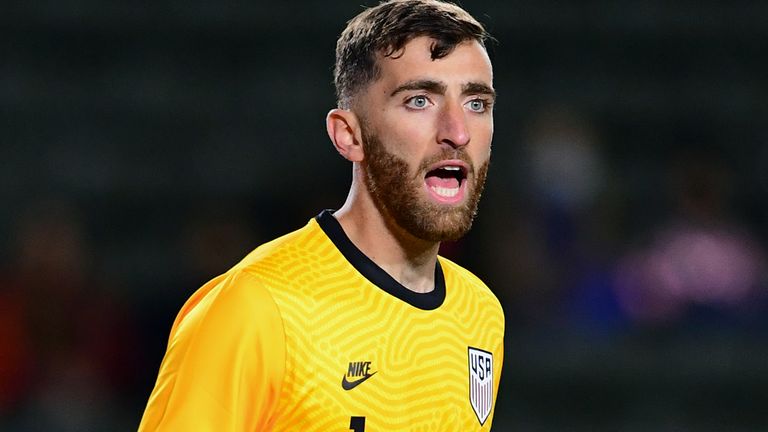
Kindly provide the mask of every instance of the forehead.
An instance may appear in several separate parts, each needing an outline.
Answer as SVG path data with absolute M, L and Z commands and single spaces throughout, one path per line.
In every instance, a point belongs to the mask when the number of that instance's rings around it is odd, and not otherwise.
M 472 82 L 482 83 L 491 88 L 493 76 L 491 62 L 484 47 L 478 42 L 474 40 L 465 41 L 455 46 L 453 50 L 444 57 L 432 60 L 431 50 L 434 40 L 428 37 L 419 37 L 410 41 L 399 51 L 388 57 L 378 54 L 377 62 L 381 72 L 376 84 L 380 87 L 393 87 L 414 79 L 429 79 L 443 82 L 449 86 L 456 84 L 461 85 Z

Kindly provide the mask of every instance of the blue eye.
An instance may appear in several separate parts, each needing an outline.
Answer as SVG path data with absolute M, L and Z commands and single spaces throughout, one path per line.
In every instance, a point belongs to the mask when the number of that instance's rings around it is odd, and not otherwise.
M 488 103 L 484 100 L 480 99 L 473 99 L 467 103 L 467 107 L 472 111 L 477 112 L 484 112 L 487 108 Z
M 406 103 L 406 105 L 412 108 L 421 109 L 426 108 L 429 103 L 428 97 L 421 95 L 415 96 L 409 99 Z

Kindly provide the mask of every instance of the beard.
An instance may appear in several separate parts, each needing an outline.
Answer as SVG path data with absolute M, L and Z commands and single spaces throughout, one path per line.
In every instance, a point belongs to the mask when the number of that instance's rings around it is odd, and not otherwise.
M 463 148 L 444 150 L 440 153 L 421 162 L 415 174 L 411 175 L 409 165 L 405 160 L 387 151 L 377 136 L 363 127 L 362 131 L 365 156 L 365 179 L 367 187 L 379 211 L 407 232 L 419 239 L 435 242 L 456 240 L 464 236 L 470 229 L 476 214 L 488 171 L 488 160 L 476 170 L 470 158 Z M 467 163 L 470 167 L 465 180 L 467 197 L 462 204 L 452 206 L 433 202 L 424 196 L 424 181 L 428 168 L 437 162 L 449 159 L 458 159 Z

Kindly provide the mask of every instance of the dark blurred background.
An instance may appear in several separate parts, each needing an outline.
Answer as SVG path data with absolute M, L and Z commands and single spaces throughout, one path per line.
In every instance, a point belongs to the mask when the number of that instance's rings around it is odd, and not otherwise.
M 466 239 L 443 247 L 444 254 L 466 265 L 485 280 L 501 300 L 507 313 L 506 357 L 494 431 L 768 431 L 768 275 L 765 256 L 768 245 L 768 3 L 760 1 L 477 1 L 464 4 L 500 41 L 491 50 L 499 95 L 492 171 L 476 227 Z M 331 69 L 336 38 L 347 20 L 372 1 L 206 2 L 197 0 L 109 3 L 92 0 L 5 2 L 0 13 L 0 346 L 0 430 L 135 430 L 157 373 L 173 318 L 185 299 L 203 282 L 224 271 L 257 244 L 299 227 L 323 208 L 339 208 L 346 195 L 351 169 L 333 150 L 324 131 L 324 115 L 334 104 Z

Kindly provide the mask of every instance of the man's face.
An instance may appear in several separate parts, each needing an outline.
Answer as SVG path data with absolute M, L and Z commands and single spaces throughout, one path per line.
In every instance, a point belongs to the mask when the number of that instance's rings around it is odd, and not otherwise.
M 406 44 L 402 53 L 391 57 L 378 57 L 382 75 L 364 91 L 359 98 L 365 157 L 362 163 L 367 186 L 379 210 L 416 238 L 432 241 L 453 240 L 460 238 L 470 229 L 484 184 L 489 162 L 493 126 L 492 107 L 493 99 L 491 63 L 484 48 L 474 40 L 461 43 L 448 55 L 432 61 L 430 52 L 431 38 L 419 37 Z

